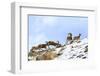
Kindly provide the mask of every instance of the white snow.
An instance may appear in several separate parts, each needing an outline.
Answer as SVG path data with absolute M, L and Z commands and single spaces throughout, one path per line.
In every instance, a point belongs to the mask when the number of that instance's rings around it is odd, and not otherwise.
M 48 49 L 48 51 L 52 51 L 52 52 L 57 54 L 57 57 L 55 57 L 55 60 L 68 60 L 68 59 L 85 59 L 88 58 L 88 39 L 87 38 L 82 39 L 81 41 L 73 41 L 73 43 L 71 44 L 64 45 L 58 48 L 52 47 L 52 46 L 50 47 L 51 49 Z M 29 56 L 29 60 L 36 60 L 36 58 L 38 56 L 38 53 L 37 56 L 33 57 L 33 56 Z M 37 52 L 39 52 L 40 50 L 36 50 Z M 44 54 L 46 51 L 44 51 Z M 43 49 L 41 50 L 42 51 Z M 44 50 L 45 50 L 45 49 Z
M 88 46 L 88 40 L 89 39 L 85 38 L 80 41 L 82 42 L 76 43 L 78 42 L 74 42 L 71 44 L 67 45 L 62 48 L 65 50 L 61 50 L 62 47 L 58 49 L 59 48 L 56 49 L 57 53 L 60 52 L 62 52 L 62 55 L 54 59 L 62 60 L 73 59 L 83 59 L 87 58 L 87 54 L 88 56 L 87 52 L 83 52 L 86 50 L 86 46 Z

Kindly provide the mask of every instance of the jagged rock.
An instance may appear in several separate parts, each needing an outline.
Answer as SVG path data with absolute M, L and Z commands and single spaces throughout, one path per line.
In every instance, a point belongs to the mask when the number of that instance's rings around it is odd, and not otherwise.
M 43 48 L 41 51 L 33 50 L 35 51 L 30 51 L 29 56 L 29 60 L 55 60 L 53 59 L 57 60 L 61 60 L 74 59 L 86 59 L 88 55 L 87 56 L 88 52 L 88 40 L 89 39 L 85 38 L 83 39 L 79 42 L 74 42 L 71 44 L 64 45 L 59 47 L 52 48 L 48 48 L 43 50 Z

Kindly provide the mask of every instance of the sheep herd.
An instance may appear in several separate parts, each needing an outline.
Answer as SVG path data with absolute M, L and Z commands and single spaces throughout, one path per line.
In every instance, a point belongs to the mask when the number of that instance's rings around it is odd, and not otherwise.
M 34 60 L 38 61 L 39 60 L 52 60 L 61 55 L 63 54 L 61 52 L 64 48 L 63 47 L 67 45 L 72 44 L 74 42 L 80 42 L 80 38 L 81 34 L 77 35 L 79 36 L 74 36 L 73 38 L 72 33 L 68 33 L 65 44 L 63 45 L 58 41 L 47 41 L 43 44 L 40 44 L 36 46 L 33 46 L 30 50 L 28 54 L 28 61 Z M 57 48 L 60 49 L 58 48 L 63 48 L 59 50 L 61 51 L 58 52 L 55 52 Z M 52 45 L 53 47 L 54 48 L 51 47 Z

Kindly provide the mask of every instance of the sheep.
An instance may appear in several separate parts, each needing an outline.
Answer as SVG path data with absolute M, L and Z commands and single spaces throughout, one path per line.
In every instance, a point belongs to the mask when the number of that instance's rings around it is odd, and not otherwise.
M 48 41 L 48 43 L 46 40 L 46 44 L 49 46 L 50 45 L 56 46 L 56 48 L 61 47 L 61 43 L 60 45 L 58 40 L 57 42 L 52 41 Z
M 73 41 L 80 42 L 80 38 L 81 34 L 77 35 L 79 36 L 74 36 L 73 39 Z
M 64 44 L 71 44 L 73 42 L 72 37 L 72 33 L 68 33 L 66 43 Z

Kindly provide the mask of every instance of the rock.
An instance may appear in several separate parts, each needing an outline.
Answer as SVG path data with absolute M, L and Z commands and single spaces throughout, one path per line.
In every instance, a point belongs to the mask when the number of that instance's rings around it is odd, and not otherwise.
M 86 59 L 88 57 L 82 57 L 82 59 Z
M 86 37 L 85 39 L 84 39 L 79 42 L 74 42 L 68 45 L 64 45 L 56 48 L 55 46 L 54 49 L 51 45 L 51 48 L 49 45 L 49 48 L 43 50 L 43 49 L 40 51 L 35 51 L 29 52 L 28 57 L 30 58 L 28 59 L 29 61 L 33 59 L 34 60 L 55 60 L 53 59 L 60 60 L 75 59 L 80 59 L 78 58 L 82 59 L 86 59 L 88 55 L 87 56 L 88 52 L 88 41 Z

